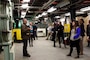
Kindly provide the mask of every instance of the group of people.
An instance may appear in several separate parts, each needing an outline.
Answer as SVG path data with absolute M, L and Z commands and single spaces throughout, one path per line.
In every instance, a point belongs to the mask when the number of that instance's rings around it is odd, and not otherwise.
M 81 19 L 78 21 L 73 21 L 72 23 L 72 27 L 70 37 L 70 51 L 68 55 L 66 56 L 71 56 L 73 49 L 73 47 L 76 47 L 77 51 L 77 56 L 74 58 L 79 58 L 80 55 L 83 55 L 83 42 L 85 34 L 85 30 L 84 27 L 85 29 L 84 25 L 84 21 L 85 20 Z M 86 33 L 88 38 L 87 39 L 88 44 L 87 47 L 90 47 L 90 29 L 89 31 L 90 27 L 90 19 L 89 22 L 86 28 Z
M 49 38 L 53 41 L 54 41 L 54 45 L 52 46 L 56 47 L 56 40 L 60 41 L 59 42 L 59 46 L 61 49 L 61 42 L 63 41 L 64 43 L 64 27 L 61 22 L 56 22 L 54 23 L 49 25 L 47 29 L 48 31 L 47 37 L 46 40 L 50 39 Z M 64 46 L 66 47 L 65 43 Z
M 27 50 L 28 42 L 29 39 L 29 46 L 32 46 L 33 48 L 33 39 L 34 41 L 36 36 L 37 38 L 37 27 L 34 25 L 33 24 L 31 21 L 28 27 L 27 24 L 27 19 L 25 17 L 23 20 L 23 23 L 21 27 L 21 34 L 23 42 L 23 56 L 30 57 L 30 56 Z
M 73 20 L 71 24 L 71 27 L 70 36 L 68 37 L 70 42 L 69 44 L 70 46 L 70 51 L 67 56 L 71 56 L 73 51 L 73 48 L 76 47 L 77 52 L 77 56 L 74 58 L 79 58 L 81 54 L 82 56 L 83 54 L 83 42 L 85 34 L 84 20 L 82 19 L 78 20 L 80 21 Z M 37 28 L 31 21 L 28 27 L 27 24 L 27 20 L 25 17 L 23 20 L 23 23 L 21 27 L 21 34 L 23 42 L 23 56 L 30 57 L 30 56 L 27 50 L 28 42 L 29 39 L 29 46 L 32 46 L 33 48 L 33 39 L 34 41 L 36 36 L 37 38 Z M 49 25 L 47 29 L 48 30 L 48 34 L 46 40 L 48 40 L 50 36 L 50 39 L 54 42 L 53 46 L 56 47 L 56 43 L 55 45 L 56 42 L 56 40 L 57 38 L 59 42 L 59 46 L 61 49 L 61 44 L 62 40 L 66 49 L 66 44 L 64 42 L 65 42 L 64 39 L 64 27 L 61 22 L 56 22 L 54 23 Z M 90 19 L 89 22 L 86 28 L 87 39 L 88 45 L 87 43 L 87 47 L 90 47 Z M 2 46 L 0 46 L 0 52 L 3 51 Z
M 71 25 L 70 36 L 68 38 L 70 42 L 69 43 L 70 47 L 70 51 L 68 55 L 66 56 L 71 56 L 72 52 L 74 47 L 76 47 L 77 51 L 77 56 L 74 58 L 79 58 L 79 55 L 83 55 L 83 42 L 85 34 L 85 30 L 84 27 L 85 29 L 84 24 L 84 20 L 82 19 L 78 20 L 80 21 L 73 20 L 75 21 L 72 21 Z M 55 43 L 57 38 L 59 42 L 59 46 L 61 49 L 61 42 L 63 41 L 65 47 L 66 49 L 66 46 L 64 38 L 64 27 L 61 23 L 62 22 L 57 23 L 53 23 L 52 27 L 51 25 L 47 28 L 48 32 L 48 34 L 46 40 L 48 40 L 50 35 L 51 38 L 50 39 L 54 42 L 53 46 L 56 47 L 56 44 Z M 90 21 L 89 19 L 89 23 L 86 28 L 87 40 L 88 43 L 87 46 L 90 47 Z M 62 38 L 62 39 L 61 40 L 61 38 Z

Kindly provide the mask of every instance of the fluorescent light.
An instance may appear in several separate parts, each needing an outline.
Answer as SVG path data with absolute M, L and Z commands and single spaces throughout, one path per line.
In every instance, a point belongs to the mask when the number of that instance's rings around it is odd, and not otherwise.
M 39 15 L 35 17 L 37 19 L 43 16 L 39 14 Z
M 35 18 L 38 19 L 40 17 L 36 16 Z
M 39 14 L 38 17 L 42 17 L 43 16 Z
M 24 18 L 26 16 L 26 12 L 22 11 L 21 14 L 21 18 Z
M 70 16 L 70 12 L 69 12 L 64 15 L 66 16 Z
M 42 15 L 43 16 L 47 15 L 47 12 L 43 12 Z
M 29 14 L 31 11 L 28 11 Z
M 56 10 L 57 10 L 57 8 L 51 7 L 50 10 L 49 8 L 47 12 L 52 12 Z
M 29 7 L 28 4 L 22 4 L 21 8 L 22 7 L 24 9 L 25 9 Z
M 79 9 L 81 10 L 79 11 L 89 11 L 90 10 L 90 6 L 87 7 Z
M 30 0 L 23 0 L 23 2 L 30 2 Z
M 85 13 L 81 11 L 77 11 L 76 14 L 83 14 Z
M 60 18 L 60 16 L 55 16 L 55 18 Z
M 61 22 L 65 21 L 65 17 L 63 18 L 60 19 Z
M 21 18 L 24 18 L 25 16 L 26 15 L 21 15 Z
M 26 15 L 26 12 L 23 12 L 22 10 L 21 15 Z
M 44 20 L 47 20 L 49 18 L 44 18 Z

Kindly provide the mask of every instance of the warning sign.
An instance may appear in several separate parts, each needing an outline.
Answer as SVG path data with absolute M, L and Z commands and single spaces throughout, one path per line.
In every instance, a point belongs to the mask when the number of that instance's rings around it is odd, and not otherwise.
M 70 33 L 70 24 L 64 24 L 64 33 Z

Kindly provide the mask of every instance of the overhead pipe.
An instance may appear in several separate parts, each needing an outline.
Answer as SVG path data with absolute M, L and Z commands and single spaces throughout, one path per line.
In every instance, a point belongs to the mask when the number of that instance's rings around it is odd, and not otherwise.
M 79 1 L 72 4 L 70 3 L 71 1 L 70 0 L 65 0 L 62 2 L 59 3 L 58 5 L 55 6 L 55 7 L 60 7 L 60 8 L 63 8 L 65 5 L 66 7 L 70 7 L 79 3 L 82 2 L 83 0 L 79 0 Z M 70 4 L 70 5 L 67 5 L 67 4 Z M 69 2 L 67 3 L 67 2 Z M 66 5 L 65 4 L 66 4 Z M 66 5 L 67 5 L 67 6 Z
M 69 0 L 64 0 L 62 1 L 54 7 L 58 8 L 58 7 L 62 8 L 62 7 L 67 5 L 71 3 L 70 2 Z
M 50 0 L 42 6 L 42 9 L 41 7 L 39 11 L 36 15 L 35 13 L 35 16 L 42 10 L 46 8 L 51 5 L 54 1 L 55 1 L 57 0 Z
M 44 4 L 44 5 L 41 9 L 41 10 L 48 7 L 49 6 L 55 1 L 57 0 L 49 0 L 48 2 Z
M 49 0 L 48 2 L 44 4 L 44 5 L 40 10 L 41 12 L 41 10 L 46 8 L 51 5 L 54 1 L 57 1 L 55 0 Z M 70 7 L 79 3 L 83 1 L 84 0 L 79 0 L 79 1 L 69 5 L 69 6 L 66 7 Z
M 70 8 L 72 6 L 82 2 L 83 1 L 85 0 L 79 0 L 79 1 L 72 4 L 66 6 L 68 8 Z M 60 7 L 63 8 L 64 6 Z M 69 0 L 69 1 L 70 1 L 71 0 Z M 56 7 L 57 7 L 57 6 L 56 5 Z
M 35 0 L 34 0 L 31 5 L 32 6 L 34 4 Z M 29 9 L 30 8 L 27 8 L 26 13 L 27 15 L 27 13 Z M 25 17 L 26 17 L 26 16 L 25 15 Z
M 41 10 L 46 8 L 50 5 L 55 1 L 57 0 L 49 0 L 41 9 Z M 82 2 L 83 1 L 85 0 L 79 0 L 79 1 L 69 5 L 69 6 L 66 7 L 70 7 L 77 4 Z
M 66 7 L 70 7 L 77 4 L 82 2 L 83 1 L 85 0 L 79 0 L 79 1 L 69 5 L 69 6 Z

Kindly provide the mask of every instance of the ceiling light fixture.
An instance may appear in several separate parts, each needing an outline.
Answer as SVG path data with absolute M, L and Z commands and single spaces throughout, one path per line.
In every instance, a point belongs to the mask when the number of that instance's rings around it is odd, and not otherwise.
M 43 12 L 42 15 L 43 16 L 47 15 L 47 12 Z
M 65 17 L 63 18 L 60 19 L 61 22 L 65 21 Z
M 25 16 L 26 15 L 21 15 L 21 18 L 24 18 Z
M 65 16 L 70 16 L 70 12 L 66 13 L 65 12 Z
M 42 17 L 43 16 L 39 14 L 38 17 Z
M 51 8 L 46 11 L 48 12 L 52 12 L 58 9 L 54 7 L 51 7 Z
M 23 12 L 22 10 L 21 15 L 26 15 L 26 12 Z
M 87 7 L 79 9 L 81 10 L 79 11 L 89 11 L 90 10 L 90 6 Z
M 22 11 L 21 14 L 21 18 L 24 18 L 26 16 L 26 12 Z
M 83 14 L 85 13 L 81 11 L 77 11 L 76 14 Z
M 47 20 L 49 18 L 44 18 L 44 20 Z
M 35 18 L 38 19 L 40 17 L 36 16 Z
M 23 2 L 30 2 L 30 0 L 23 0 Z
M 22 4 L 22 6 L 20 6 L 24 9 L 27 9 L 29 7 L 28 4 Z
M 31 11 L 28 11 L 29 14 Z
M 60 18 L 60 16 L 55 16 L 55 18 Z

